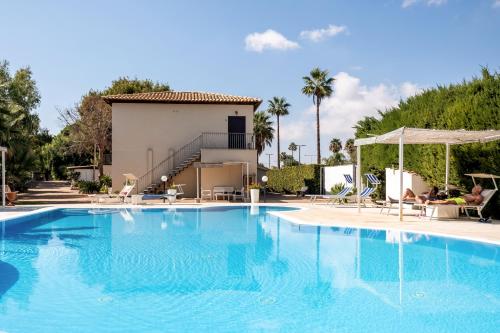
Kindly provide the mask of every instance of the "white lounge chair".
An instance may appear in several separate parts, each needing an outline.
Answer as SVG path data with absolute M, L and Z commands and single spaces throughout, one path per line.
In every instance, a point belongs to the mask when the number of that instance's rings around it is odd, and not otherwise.
M 480 218 L 483 218 L 482 213 L 482 211 L 484 208 L 488 203 L 496 192 L 498 190 L 494 189 L 484 189 L 481 193 L 483 200 L 481 204 L 477 205 L 468 205 L 460 206 L 461 209 L 465 212 L 468 217 L 470 217 L 469 212 L 469 210 L 473 210 L 472 211 L 476 210 Z

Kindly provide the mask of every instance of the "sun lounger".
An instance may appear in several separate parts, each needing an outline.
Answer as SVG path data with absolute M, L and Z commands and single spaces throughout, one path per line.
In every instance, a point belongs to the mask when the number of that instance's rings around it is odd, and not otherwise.
M 336 202 L 342 204 L 344 199 L 347 199 L 348 195 L 352 192 L 353 188 L 349 186 L 348 187 L 344 187 L 340 192 L 334 195 L 326 195 L 322 196 L 322 198 L 327 199 L 327 205 L 329 204 L 333 204 L 332 205 Z
M 469 217 L 469 210 L 473 210 L 472 211 L 476 210 L 480 218 L 483 218 L 482 213 L 482 211 L 484 208 L 488 203 L 496 192 L 498 190 L 494 189 L 484 189 L 481 193 L 483 200 L 481 204 L 477 205 L 468 205 L 460 206 L 462 210 L 464 210 L 467 216 Z
M 483 218 L 482 212 L 485 207 L 491 199 L 497 190 L 495 189 L 484 189 L 481 193 L 483 200 L 480 205 L 463 205 L 441 204 L 414 204 L 417 206 L 421 207 L 422 211 L 426 210 L 430 211 L 429 220 L 432 220 L 435 216 L 437 210 L 441 207 L 454 207 L 463 211 L 470 218 L 469 211 L 476 211 L 479 217 L 479 218 Z M 458 211 L 456 214 L 458 217 Z

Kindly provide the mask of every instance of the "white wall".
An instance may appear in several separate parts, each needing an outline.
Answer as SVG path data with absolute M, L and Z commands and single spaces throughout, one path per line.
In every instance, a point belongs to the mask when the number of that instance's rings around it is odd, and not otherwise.
M 324 178 L 323 183 L 324 189 L 324 193 L 330 193 L 331 187 L 339 183 L 347 185 L 345 179 L 344 174 L 349 174 L 354 180 L 354 167 L 353 163 L 348 165 L 334 166 L 324 167 Z
M 421 193 L 429 190 L 429 186 L 422 177 L 415 173 L 403 172 L 403 192 L 406 188 L 410 188 L 417 196 Z M 398 169 L 386 168 L 386 200 L 388 196 L 394 199 L 399 199 L 400 183 L 400 173 Z

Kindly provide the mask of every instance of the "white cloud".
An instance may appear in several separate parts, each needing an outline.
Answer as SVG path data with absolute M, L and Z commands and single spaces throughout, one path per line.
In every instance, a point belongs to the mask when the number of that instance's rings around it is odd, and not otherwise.
M 494 0 L 492 6 L 494 8 L 500 8 L 500 0 Z
M 271 29 L 269 29 L 261 33 L 257 32 L 247 35 L 245 39 L 245 46 L 246 50 L 260 53 L 267 49 L 286 50 L 299 48 L 299 43 L 289 40 L 280 33 Z
M 308 39 L 314 42 L 318 42 L 323 40 L 329 37 L 332 37 L 337 35 L 341 33 L 347 33 L 347 27 L 345 26 L 330 25 L 326 28 L 324 28 L 312 30 L 306 30 L 301 32 L 300 34 L 300 38 L 307 39 Z
M 354 136 L 354 125 L 365 116 L 378 116 L 378 110 L 384 111 L 389 108 L 397 106 L 400 100 L 413 96 L 422 92 L 422 88 L 412 82 L 405 82 L 400 85 L 382 84 L 371 86 L 363 85 L 360 79 L 345 72 L 342 72 L 335 76 L 334 93 L 331 97 L 323 100 L 320 109 L 322 142 L 328 138 L 337 137 L 343 140 Z M 281 129 L 281 137 L 284 143 L 291 141 L 299 141 L 314 146 L 315 130 L 315 106 L 311 106 L 298 117 L 284 118 Z M 327 149 L 327 145 L 323 143 L 323 150 Z
M 368 86 L 361 84 L 361 80 L 344 72 L 342 72 L 335 76 L 334 93 L 330 98 L 323 100 L 321 108 L 321 113 L 322 133 L 331 136 L 343 138 L 352 137 L 354 132 L 353 127 L 357 122 L 366 116 L 378 116 L 378 110 L 384 111 L 389 108 L 397 106 L 400 99 L 405 99 L 422 91 L 416 84 L 409 82 L 405 82 L 399 86 L 383 84 L 383 83 L 373 86 Z
M 446 0 L 403 0 L 402 5 L 400 5 L 404 8 L 407 8 L 418 3 L 424 3 L 428 6 L 439 6 L 444 4 L 448 1 Z

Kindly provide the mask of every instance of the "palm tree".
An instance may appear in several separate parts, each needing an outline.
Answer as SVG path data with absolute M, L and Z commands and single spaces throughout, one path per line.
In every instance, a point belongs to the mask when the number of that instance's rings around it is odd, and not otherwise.
M 255 147 L 257 151 L 259 157 L 262 153 L 266 146 L 271 146 L 272 142 L 274 138 L 274 128 L 272 127 L 273 123 L 270 119 L 270 115 L 264 111 L 259 111 L 254 114 L 254 119 L 253 132 L 255 136 Z
M 292 158 L 294 158 L 294 153 L 298 148 L 298 146 L 293 142 L 292 141 L 289 145 L 288 150 L 290 150 L 292 153 Z
M 329 145 L 329 150 L 334 154 L 335 154 L 339 153 L 342 149 L 342 144 L 340 140 L 341 139 L 336 138 L 332 138 Z
M 333 86 L 334 78 L 330 77 L 328 70 L 322 70 L 318 68 L 314 68 L 310 73 L 310 76 L 304 76 L 303 78 L 305 85 L 302 89 L 302 93 L 308 96 L 313 96 L 313 102 L 316 106 L 316 122 L 317 126 L 316 130 L 317 142 L 317 164 L 321 164 L 320 141 L 320 124 L 319 111 L 320 105 L 323 99 L 330 96 L 333 92 Z
M 345 141 L 344 149 L 348 155 L 350 159 L 350 160 L 353 164 L 356 160 L 356 156 L 355 151 L 356 153 L 356 148 L 354 145 L 354 139 L 351 138 Z
M 288 103 L 284 97 L 273 97 L 273 99 L 268 101 L 269 106 L 267 111 L 272 115 L 277 117 L 277 156 L 280 157 L 280 116 L 284 116 L 289 114 L 289 109 L 291 105 Z M 278 169 L 280 169 L 280 161 L 278 157 Z

